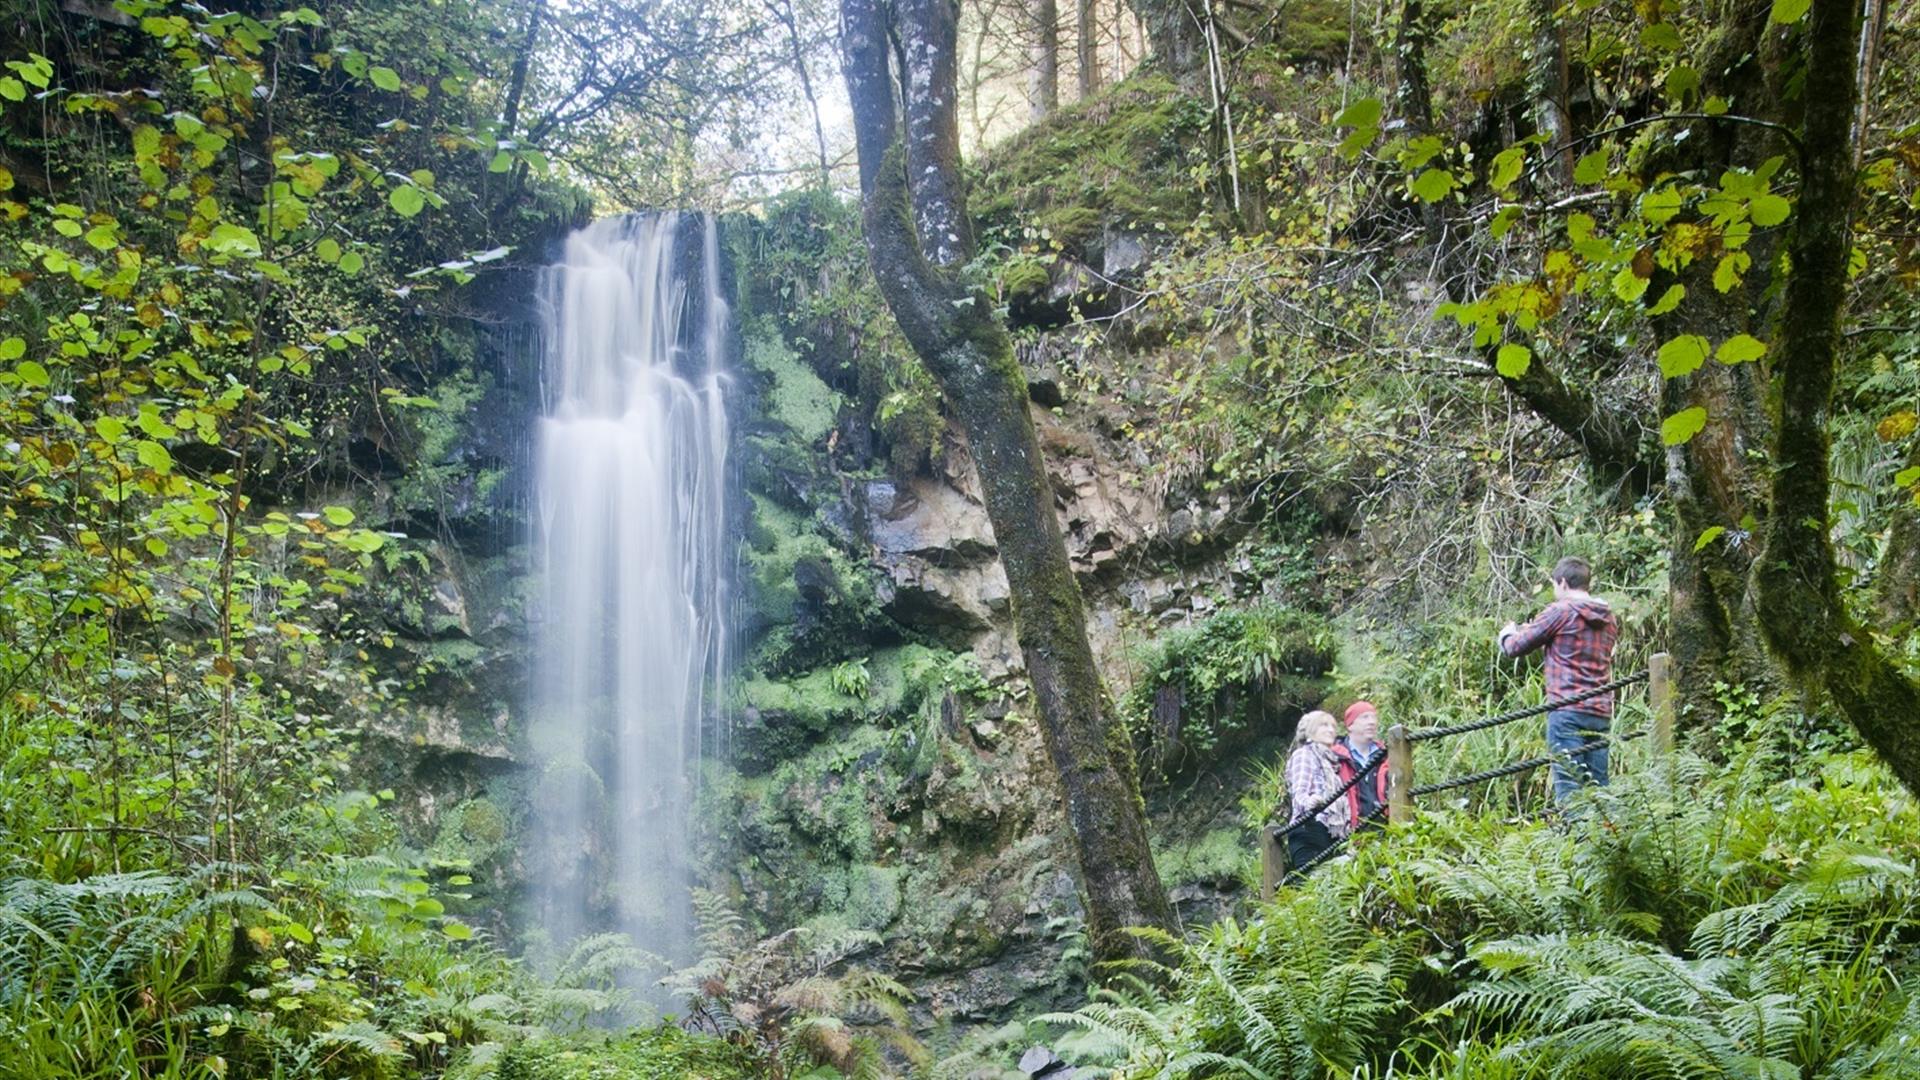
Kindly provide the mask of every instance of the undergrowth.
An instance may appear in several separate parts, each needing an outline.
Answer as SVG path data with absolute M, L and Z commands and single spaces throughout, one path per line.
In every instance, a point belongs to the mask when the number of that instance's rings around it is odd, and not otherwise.
M 1362 836 L 1351 851 L 1240 922 L 1228 921 L 1163 945 L 1173 959 L 1156 980 L 1127 981 L 1076 1011 L 1044 1018 L 1066 1030 L 1057 1047 L 1070 1061 L 1107 1066 L 1122 1077 L 1904 1077 L 1920 1071 L 1914 1021 L 1920 1014 L 1920 863 L 1911 844 L 1920 810 L 1868 754 L 1810 754 L 1792 779 L 1744 757 L 1723 770 L 1684 754 L 1586 797 L 1567 821 L 1516 826 L 1497 813 L 1431 812 L 1412 827 Z

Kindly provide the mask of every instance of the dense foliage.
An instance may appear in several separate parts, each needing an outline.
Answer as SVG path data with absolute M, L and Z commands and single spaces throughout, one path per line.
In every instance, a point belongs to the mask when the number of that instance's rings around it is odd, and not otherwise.
M 1702 1076 L 1897 1077 L 1920 1067 L 1913 1034 L 1920 984 L 1911 949 L 1920 925 L 1919 871 L 1910 854 L 1917 807 L 1870 758 L 1856 755 L 1802 755 L 1782 777 L 1747 759 L 1724 770 L 1694 759 L 1637 762 L 1636 775 L 1594 799 L 1567 823 L 1516 826 L 1496 815 L 1431 813 L 1415 828 L 1363 837 L 1353 852 L 1241 922 L 1224 922 L 1175 945 L 1179 958 L 1162 988 L 1145 982 L 1111 992 L 1076 1013 L 1047 1018 L 1084 1033 L 1060 1042 L 1068 1057 L 1112 1061 L 1123 1076 Z
M 828 523 L 755 493 L 741 558 L 770 620 L 737 697 L 788 725 L 741 742 L 766 775 L 722 776 L 705 797 L 781 843 L 771 895 L 836 909 L 767 941 L 725 899 L 705 899 L 708 956 L 672 979 L 685 1026 L 637 1027 L 650 958 L 602 938 L 538 977 L 509 955 L 461 853 L 408 846 L 391 792 L 353 765 L 363 732 L 433 673 L 397 651 L 378 593 L 447 537 L 449 500 L 495 501 L 505 468 L 453 447 L 482 397 L 471 369 L 497 297 L 520 293 L 547 243 L 591 210 L 667 197 L 717 205 L 763 189 L 761 107 L 796 108 L 784 64 L 828 45 L 831 5 L 338 2 L 225 9 L 150 0 L 0 0 L 0 1006 L 0 1074 L 39 1077 L 458 1077 L 1003 1075 L 1030 1038 L 1125 1076 L 1908 1076 L 1920 1071 L 1916 806 L 1833 712 L 1770 663 L 1743 586 L 1764 521 L 1776 317 L 1804 183 L 1797 135 L 1808 3 L 1312 3 L 1226 52 L 1219 99 L 1151 69 L 1055 115 L 971 163 L 982 281 L 1045 407 L 1088 408 L 1167 504 L 1231 501 L 1232 524 L 1137 574 L 1179 575 L 1228 550 L 1237 567 L 1188 626 L 1151 626 L 1115 696 L 1150 778 L 1176 781 L 1281 731 L 1302 705 L 1368 696 L 1390 722 L 1459 720 L 1538 700 L 1529 671 L 1488 662 L 1491 627 L 1537 598 L 1538 568 L 1564 549 L 1593 555 L 1625 624 L 1623 671 L 1673 640 L 1691 648 L 1682 727 L 1697 756 L 1626 755 L 1628 779 L 1565 822 L 1535 822 L 1543 777 L 1479 785 L 1237 917 L 1159 942 L 1168 958 L 1075 1011 L 946 1043 L 894 977 L 865 969 L 874 905 L 920 902 L 873 825 L 873 799 L 918 822 L 929 785 L 970 791 L 988 844 L 1002 793 L 971 771 L 965 708 L 1000 700 L 1001 738 L 1023 721 L 967 655 L 910 643 L 881 614 L 885 590 Z M 750 274 L 738 313 L 756 326 L 754 462 L 791 490 L 943 475 L 957 449 L 938 390 L 885 310 L 821 134 L 821 168 L 728 232 Z M 1913 13 L 1886 16 L 1867 97 L 1845 351 L 1830 426 L 1841 586 L 1877 647 L 1909 670 L 1920 660 L 1914 502 L 1920 483 L 1914 222 L 1920 203 Z M 1422 767 L 1462 773 L 1535 752 L 1538 732 L 1518 725 L 1436 747 Z M 1238 823 L 1204 852 L 1209 880 L 1257 877 Z M 1263 825 L 1285 794 L 1274 769 L 1243 784 L 1244 825 Z M 1081 975 L 1085 935 L 1059 915 L 1060 966 Z

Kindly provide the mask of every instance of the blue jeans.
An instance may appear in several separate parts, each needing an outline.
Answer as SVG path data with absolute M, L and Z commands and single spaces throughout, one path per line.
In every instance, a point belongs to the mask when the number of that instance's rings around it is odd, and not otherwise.
M 1608 718 L 1569 709 L 1548 712 L 1546 734 L 1549 751 L 1560 757 L 1552 766 L 1552 783 L 1555 802 L 1563 805 L 1577 788 L 1589 783 L 1605 786 L 1608 782 L 1608 747 L 1604 741 L 1596 748 L 1573 754 L 1574 749 L 1605 738 L 1611 725 Z

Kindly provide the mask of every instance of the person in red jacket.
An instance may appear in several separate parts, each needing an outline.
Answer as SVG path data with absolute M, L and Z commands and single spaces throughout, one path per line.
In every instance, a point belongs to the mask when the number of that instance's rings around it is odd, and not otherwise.
M 1331 749 L 1335 756 L 1339 782 L 1344 784 L 1387 752 L 1379 741 L 1377 708 L 1370 702 L 1361 699 L 1349 705 L 1343 714 L 1348 734 L 1339 739 Z M 1347 791 L 1348 810 L 1355 830 L 1381 825 L 1386 812 L 1388 769 L 1384 762 L 1370 774 Z
M 1588 593 L 1592 569 L 1585 559 L 1570 556 L 1561 559 L 1550 574 L 1555 600 L 1525 626 L 1508 623 L 1498 634 L 1499 649 L 1510 658 L 1543 648 L 1547 700 L 1551 701 L 1575 697 L 1612 681 L 1612 653 L 1618 637 L 1618 622 L 1608 603 Z M 1610 691 L 1590 696 L 1547 713 L 1547 743 L 1556 760 L 1551 769 L 1556 803 L 1564 803 L 1584 782 L 1604 786 L 1608 781 L 1607 741 L 1615 695 Z

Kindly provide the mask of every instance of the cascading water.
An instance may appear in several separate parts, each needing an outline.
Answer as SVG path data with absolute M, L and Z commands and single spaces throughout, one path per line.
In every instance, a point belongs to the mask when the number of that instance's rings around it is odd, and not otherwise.
M 714 220 L 662 213 L 603 219 L 575 232 L 542 280 L 545 414 L 537 430 L 535 496 L 540 581 L 531 737 L 540 768 L 528 865 L 535 883 L 532 939 L 559 951 L 582 934 L 623 931 L 641 948 L 672 961 L 685 961 L 690 947 L 690 814 L 700 756 L 720 724 L 715 690 L 725 669 L 725 485 L 728 436 L 724 397 L 727 321 Z

